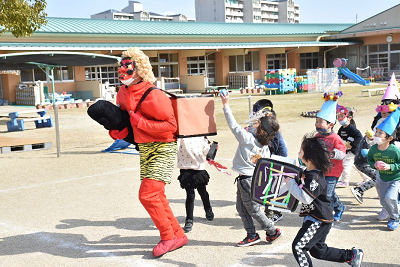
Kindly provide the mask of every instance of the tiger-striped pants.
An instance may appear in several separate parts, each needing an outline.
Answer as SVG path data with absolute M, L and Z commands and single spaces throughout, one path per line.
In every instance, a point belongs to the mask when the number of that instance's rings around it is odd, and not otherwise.
M 140 158 L 140 179 L 142 180 L 146 178 L 162 181 L 168 184 L 170 184 L 172 180 L 172 173 L 176 159 L 177 151 L 177 141 L 173 142 L 156 142 L 144 143 L 138 144 L 139 148 Z
M 177 147 L 176 142 L 168 143 L 153 142 L 151 143 L 139 144 L 141 171 L 141 185 L 139 191 L 139 199 L 142 204 L 150 216 L 160 233 L 161 240 L 170 240 L 175 237 L 180 238 L 184 237 L 184 232 L 171 209 L 165 194 L 165 187 L 166 183 L 170 183 L 172 179 L 172 171 L 176 159 Z

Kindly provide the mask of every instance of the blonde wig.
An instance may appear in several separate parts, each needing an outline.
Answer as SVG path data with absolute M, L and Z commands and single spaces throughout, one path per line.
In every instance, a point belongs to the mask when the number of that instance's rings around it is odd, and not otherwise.
M 150 63 L 148 56 L 143 53 L 143 51 L 142 51 L 135 47 L 136 48 L 130 48 L 122 53 L 122 58 L 128 57 L 132 59 L 135 62 L 136 70 L 139 76 L 142 77 L 143 81 L 153 83 L 157 80 L 156 79 L 153 73 L 151 64 Z

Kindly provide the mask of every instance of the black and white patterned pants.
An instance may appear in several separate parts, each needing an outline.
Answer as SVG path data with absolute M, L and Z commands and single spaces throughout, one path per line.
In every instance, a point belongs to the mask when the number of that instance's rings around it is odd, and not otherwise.
M 303 223 L 301 228 L 295 238 L 292 244 L 292 251 L 295 258 L 298 263 L 300 267 L 313 267 L 312 263 L 311 258 L 308 252 L 315 258 L 328 261 L 337 262 L 345 262 L 352 259 L 352 250 L 339 249 L 330 247 L 329 248 L 325 242 L 326 238 L 330 230 L 332 225 L 331 223 L 315 222 L 308 220 Z
M 359 187 L 362 192 L 364 192 L 374 187 L 375 187 L 376 183 L 377 176 L 377 172 L 375 169 L 371 168 L 369 164 L 355 164 L 355 166 L 358 170 L 366 175 L 372 179 L 359 186 Z

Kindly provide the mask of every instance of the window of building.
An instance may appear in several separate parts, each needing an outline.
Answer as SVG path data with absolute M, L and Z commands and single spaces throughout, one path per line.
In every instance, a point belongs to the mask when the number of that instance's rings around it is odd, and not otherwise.
M 188 74 L 189 76 L 200 75 L 206 75 L 208 79 L 208 85 L 212 86 L 216 85 L 216 72 L 215 53 L 211 54 L 206 57 L 204 56 L 200 56 L 188 57 L 187 60 L 187 64 Z
M 35 81 L 33 71 L 32 69 L 23 69 L 20 74 L 21 78 L 21 82 L 33 82 Z M 40 68 L 39 70 L 41 71 Z
M 337 58 L 347 58 L 346 53 L 346 47 L 338 47 L 332 50 L 327 53 L 327 61 L 326 63 L 328 68 L 331 67 L 333 67 L 333 61 Z
M 382 70 L 383 72 L 383 76 L 387 77 L 388 75 L 389 65 L 389 61 L 388 44 L 383 44 L 379 45 L 368 45 L 368 64 L 371 68 L 371 71 L 381 73 Z
M 357 68 L 361 66 L 360 65 L 358 58 L 358 46 L 350 46 L 352 47 L 347 47 L 347 56 L 346 58 L 348 59 L 347 64 L 347 68 L 348 68 L 353 71 L 356 71 L 357 73 Z
M 314 69 L 319 67 L 319 53 L 317 52 L 313 52 L 315 53 L 301 53 L 300 56 L 300 68 L 303 69 Z
M 85 67 L 85 75 L 86 81 L 99 81 L 103 84 L 108 81 L 111 87 L 112 86 L 116 86 L 120 85 L 120 82 L 118 76 L 118 66 L 117 64 L 113 64 L 111 65 L 103 65 L 91 66 Z
M 393 43 L 395 44 L 390 44 L 390 51 L 400 51 L 400 43 Z
M 35 69 L 29 69 L 21 70 L 21 82 L 32 82 L 37 81 L 39 80 L 48 83 L 52 82 L 51 81 L 50 77 L 49 79 L 50 72 L 51 71 L 47 70 L 48 76 L 42 69 L 38 68 L 33 68 Z M 73 67 L 56 67 L 53 69 L 54 81 L 57 82 L 69 82 L 74 81 L 74 71 Z
M 241 55 L 229 56 L 229 72 L 245 72 L 258 71 L 260 70 L 259 57 L 259 52 L 257 51 L 251 51 L 246 55 Z
M 157 57 L 153 57 L 149 58 L 152 66 L 155 77 L 166 77 L 168 78 L 179 77 L 179 65 L 178 60 L 179 58 L 178 53 L 159 53 Z
M 187 63 L 188 75 L 191 76 L 196 75 L 200 75 L 205 74 L 205 70 L 206 66 L 205 61 L 205 57 L 203 56 L 198 56 L 194 57 L 188 57 L 187 59 Z
M 400 70 L 400 53 L 391 53 L 390 56 L 390 69 L 393 70 Z
M 368 58 L 367 54 L 368 56 L 367 46 L 360 46 L 360 64 L 361 68 L 366 68 L 368 65 Z
M 391 71 L 396 70 L 400 70 L 400 43 L 392 43 L 394 44 L 390 44 L 390 69 Z
M 285 54 L 268 54 L 267 57 L 267 68 L 268 70 L 275 69 L 286 69 L 286 58 Z

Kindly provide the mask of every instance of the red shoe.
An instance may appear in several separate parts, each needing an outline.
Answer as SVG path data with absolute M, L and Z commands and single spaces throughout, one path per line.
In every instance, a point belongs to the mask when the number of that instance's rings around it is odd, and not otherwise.
M 178 240 L 176 236 L 173 236 L 175 237 L 171 240 L 161 240 L 153 249 L 153 256 L 155 257 L 159 257 L 172 250 L 173 247 L 176 246 L 177 240 Z
M 281 230 L 278 228 L 276 228 L 276 233 L 273 235 L 266 234 L 266 238 L 267 242 L 271 243 L 275 241 L 277 239 L 282 235 L 282 230 Z
M 188 243 L 188 239 L 186 235 L 182 236 L 184 237 L 178 239 L 178 237 L 175 245 L 175 246 L 172 247 L 170 251 L 172 251 L 181 247 L 187 244 Z

